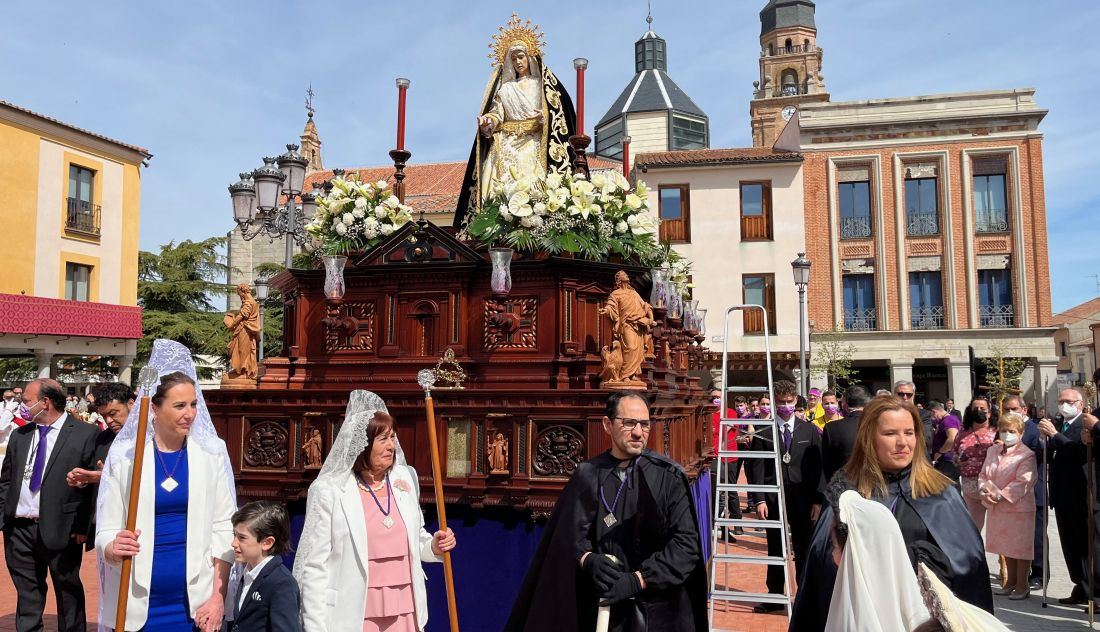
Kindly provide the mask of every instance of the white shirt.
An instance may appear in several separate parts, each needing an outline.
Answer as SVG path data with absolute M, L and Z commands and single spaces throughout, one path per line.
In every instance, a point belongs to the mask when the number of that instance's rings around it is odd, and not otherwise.
M 40 514 L 39 508 L 40 492 L 31 492 L 29 485 L 32 476 L 39 443 L 39 431 L 38 427 L 42 424 L 35 424 L 35 428 L 32 434 L 27 459 L 24 470 L 19 499 L 16 511 L 16 516 L 22 518 L 38 518 Z M 50 426 L 50 430 L 46 436 L 46 458 L 43 470 L 43 476 L 49 464 L 49 460 L 61 429 L 67 418 L 67 414 L 63 414 Z
M 243 609 L 245 599 L 249 592 L 251 586 L 256 578 L 267 563 L 271 560 L 273 556 L 267 556 L 254 567 L 245 573 L 242 579 L 242 584 L 238 598 L 238 612 Z
M 780 424 L 780 432 L 781 436 L 788 431 L 793 434 L 793 429 L 795 418 L 792 416 L 789 420 L 785 421 Z

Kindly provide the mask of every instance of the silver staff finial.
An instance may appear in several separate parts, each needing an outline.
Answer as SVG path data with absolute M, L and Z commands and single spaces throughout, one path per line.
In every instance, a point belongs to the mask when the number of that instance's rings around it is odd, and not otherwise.
M 140 389 L 148 395 L 157 382 L 159 377 L 157 369 L 150 365 L 146 365 L 140 370 L 138 380 Z
M 424 369 L 418 372 L 417 377 L 418 384 L 426 391 L 429 391 L 436 381 L 435 372 L 431 369 Z

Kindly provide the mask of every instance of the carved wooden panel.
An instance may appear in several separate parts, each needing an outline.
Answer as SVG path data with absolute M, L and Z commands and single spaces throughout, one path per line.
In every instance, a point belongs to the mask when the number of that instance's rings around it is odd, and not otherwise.
M 323 460 L 326 454 L 324 442 L 324 421 L 319 413 L 305 413 L 301 424 L 300 449 L 299 463 L 303 469 L 312 470 L 319 470 L 323 464 Z
M 251 425 L 245 439 L 243 460 L 247 466 L 255 468 L 283 468 L 287 466 L 289 454 L 289 435 L 285 422 L 266 421 Z
M 339 307 L 341 317 L 349 317 L 357 321 L 357 329 L 350 335 L 344 335 L 338 328 L 330 327 L 325 329 L 325 351 L 330 353 L 340 351 L 374 352 L 375 346 L 374 340 L 375 322 L 375 305 L 373 301 L 367 302 L 346 302 Z
M 532 466 L 534 475 L 542 477 L 570 477 L 575 471 L 577 466 L 584 460 L 585 446 L 584 436 L 576 427 L 562 424 L 536 424 L 536 434 L 533 445 Z
M 483 343 L 482 347 L 483 351 L 522 349 L 536 350 L 537 346 L 537 318 L 539 301 L 537 297 L 503 299 L 487 298 L 483 301 L 484 310 Z M 511 328 L 495 324 L 506 318 L 514 324 L 514 331 L 507 331 Z

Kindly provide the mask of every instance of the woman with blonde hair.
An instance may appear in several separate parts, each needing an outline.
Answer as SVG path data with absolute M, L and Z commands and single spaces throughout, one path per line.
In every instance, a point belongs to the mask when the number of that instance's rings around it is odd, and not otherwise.
M 835 474 L 825 494 L 836 499 L 845 490 L 855 490 L 862 497 L 883 504 L 897 520 L 912 566 L 922 563 L 963 600 L 992 613 L 993 605 L 982 541 L 959 494 L 948 479 L 933 468 L 927 457 L 924 429 L 918 411 L 912 404 L 891 395 L 876 397 L 863 410 L 852 455 L 847 464 Z M 833 509 L 826 506 L 817 524 L 794 607 L 790 631 L 822 630 L 828 613 L 838 567 L 832 558 L 830 537 Z
M 1035 518 L 1035 485 L 1038 475 L 1035 453 L 1022 442 L 1026 421 L 1022 415 L 1011 411 L 999 420 L 997 431 L 1001 443 L 988 448 L 983 467 L 979 475 L 979 492 L 986 510 L 986 551 L 1006 557 L 1007 580 L 1005 588 L 995 593 L 1016 600 L 1026 599 L 1030 593 L 1028 577 L 1034 553 L 1033 527 Z

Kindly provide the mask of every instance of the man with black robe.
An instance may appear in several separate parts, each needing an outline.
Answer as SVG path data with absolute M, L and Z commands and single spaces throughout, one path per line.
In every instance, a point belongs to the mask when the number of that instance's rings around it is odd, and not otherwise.
M 701 553 L 699 529 L 687 477 L 676 463 L 646 449 L 650 424 L 648 405 L 642 394 L 635 392 L 611 393 L 602 426 L 611 438 L 611 450 L 579 465 L 558 500 L 504 630 L 529 632 L 594 629 L 599 605 L 610 605 L 610 631 L 623 632 L 657 631 L 666 632 L 707 630 L 705 570 Z

